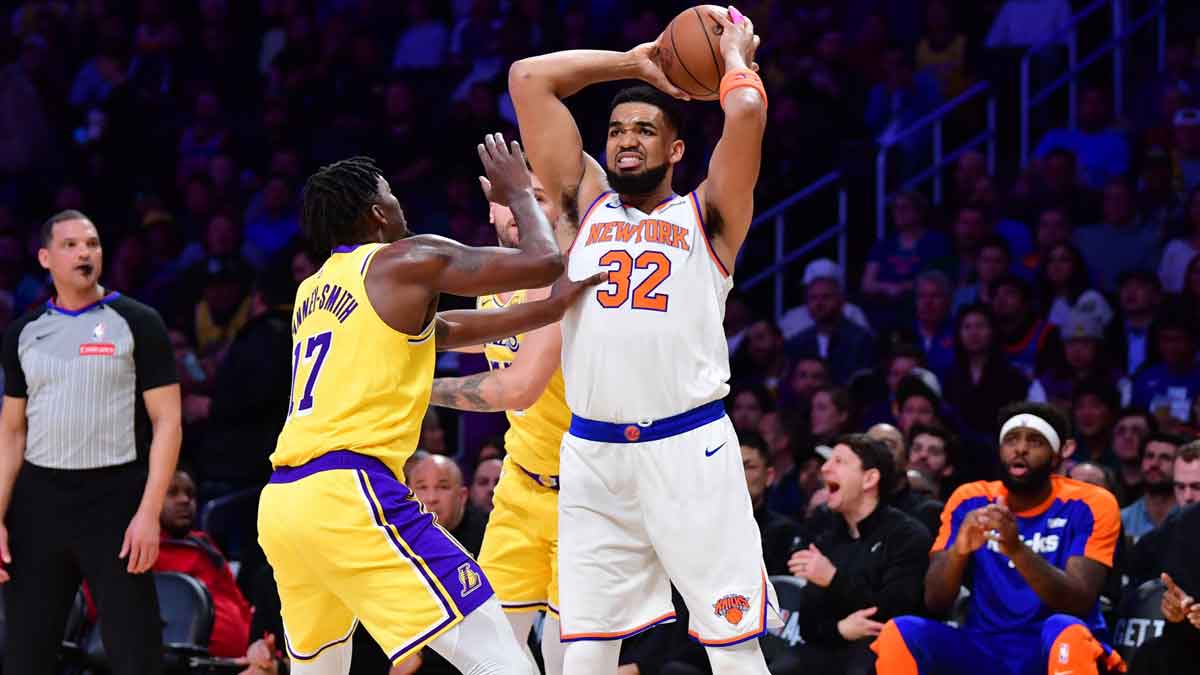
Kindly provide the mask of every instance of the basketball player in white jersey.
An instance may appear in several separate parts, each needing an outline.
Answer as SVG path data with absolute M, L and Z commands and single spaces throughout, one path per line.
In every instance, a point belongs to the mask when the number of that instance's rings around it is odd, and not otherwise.
M 695 191 L 678 196 L 672 190 L 672 169 L 685 155 L 676 100 L 651 87 L 636 87 L 617 94 L 610 111 L 605 167 L 583 152 L 579 131 L 562 99 L 593 83 L 637 78 L 682 98 L 657 65 L 653 42 L 627 52 L 567 51 L 522 60 L 513 65 L 508 83 L 529 158 L 551 197 L 578 214 L 579 232 L 570 251 L 567 274 L 574 279 L 608 269 L 608 282 L 570 308 L 562 321 L 562 364 L 572 422 L 561 449 L 559 519 L 560 611 L 565 673 L 611 673 L 616 670 L 621 639 L 674 619 L 669 582 L 675 583 L 690 609 L 689 635 L 706 646 L 714 673 L 768 673 L 757 642 L 777 606 L 763 566 L 760 539 L 744 477 L 736 434 L 720 403 L 728 391 L 729 363 L 722 322 L 734 262 L 751 223 L 767 108 L 766 94 L 752 64 L 758 39 L 750 21 L 735 11 L 713 16 L 723 27 L 719 50 L 727 71 L 720 88 L 725 127 L 710 159 L 708 177 Z

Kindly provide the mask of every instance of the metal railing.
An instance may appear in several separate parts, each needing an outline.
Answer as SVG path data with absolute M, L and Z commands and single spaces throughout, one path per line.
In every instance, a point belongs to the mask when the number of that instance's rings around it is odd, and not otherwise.
M 1066 85 L 1068 89 L 1068 128 L 1075 131 L 1077 124 L 1077 82 L 1080 74 L 1097 61 L 1111 52 L 1113 56 L 1113 111 L 1118 119 L 1123 116 L 1125 78 L 1124 59 L 1125 43 L 1152 20 L 1156 19 L 1157 33 L 1156 59 L 1159 72 L 1165 67 L 1167 6 L 1167 0 L 1149 0 L 1149 9 L 1125 27 L 1125 0 L 1096 0 L 1073 16 L 1069 22 L 1023 55 L 1020 68 L 1021 124 L 1021 168 L 1027 167 L 1030 151 L 1030 110 L 1045 103 L 1054 92 Z M 1037 55 L 1061 43 L 1065 37 L 1067 43 L 1068 71 L 1033 94 L 1030 90 L 1030 64 Z M 1111 7 L 1112 25 L 1112 37 L 1080 61 L 1078 57 L 1077 32 L 1080 24 L 1105 6 Z
M 837 238 L 837 262 L 845 274 L 846 267 L 848 197 L 841 172 L 834 170 L 759 214 L 751 223 L 751 231 L 769 222 L 774 226 L 773 237 L 774 261 L 772 265 L 738 284 L 739 289 L 748 290 L 759 285 L 768 278 L 774 278 L 772 307 L 774 317 L 777 322 L 783 317 L 785 292 L 784 283 L 785 273 L 789 265 L 810 253 L 833 238 Z M 798 204 L 815 196 L 836 185 L 838 191 L 837 223 L 823 231 L 799 247 L 785 253 L 786 241 L 786 212 Z
M 943 169 L 958 159 L 960 155 L 982 144 L 987 143 L 987 160 L 989 174 L 994 174 L 996 154 L 996 93 L 991 83 L 986 81 L 978 83 L 915 122 L 903 131 L 880 144 L 876 159 L 876 235 L 880 240 L 884 236 L 886 225 L 888 200 L 892 193 L 888 192 L 888 155 L 892 148 L 914 135 L 933 126 L 933 160 L 931 165 L 904 182 L 900 189 L 912 189 L 932 179 L 933 183 L 933 202 L 936 206 L 943 201 Z M 944 155 L 943 131 L 944 119 L 959 108 L 975 98 L 987 94 L 987 118 L 985 130 L 962 144 L 948 156 Z
M 1124 43 L 1151 20 L 1157 18 L 1158 34 L 1156 54 L 1159 71 L 1164 67 L 1166 46 L 1166 0 L 1149 0 L 1151 8 L 1125 27 L 1124 0 L 1095 0 L 1078 13 L 1061 29 L 1024 54 L 1021 64 L 1021 164 L 1026 166 L 1029 149 L 1029 109 L 1045 102 L 1053 92 L 1065 85 L 1070 88 L 1069 121 L 1072 130 L 1076 125 L 1076 81 L 1079 73 L 1110 51 L 1114 51 L 1114 95 L 1118 97 L 1115 112 L 1122 113 L 1124 85 Z M 990 82 L 980 82 L 880 145 L 876 158 L 876 237 L 882 240 L 886 229 L 888 199 L 893 193 L 888 191 L 888 155 L 894 146 L 932 126 L 932 164 L 903 182 L 899 189 L 912 189 L 933 180 L 933 204 L 940 204 L 943 199 L 943 169 L 958 160 L 961 155 L 986 143 L 988 172 L 994 174 L 996 165 L 997 111 L 996 90 Z M 773 311 L 777 321 L 783 316 L 785 272 L 790 265 L 836 237 L 839 266 L 846 271 L 847 219 L 847 192 L 841 173 L 834 170 L 763 212 L 752 221 L 751 230 L 770 222 L 774 223 L 774 263 L 738 285 L 743 290 L 755 288 L 771 277 L 774 283 Z M 835 185 L 838 190 L 837 222 L 791 252 L 785 251 L 785 211 Z M 986 128 L 946 154 L 943 134 L 944 118 L 971 100 L 986 95 Z M 1069 71 L 1035 94 L 1036 99 L 1031 101 L 1029 87 L 1029 61 L 1038 53 L 1060 43 L 1066 39 Z M 1082 22 L 1106 6 L 1111 7 L 1114 37 L 1080 61 L 1078 57 L 1077 28 Z

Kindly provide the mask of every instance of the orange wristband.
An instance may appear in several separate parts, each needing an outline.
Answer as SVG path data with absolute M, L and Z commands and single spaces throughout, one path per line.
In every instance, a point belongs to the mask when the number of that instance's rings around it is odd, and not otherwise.
M 747 67 L 729 71 L 721 79 L 719 96 L 722 109 L 728 93 L 739 87 L 750 87 L 755 89 L 762 98 L 765 107 L 768 103 L 767 96 L 760 77 L 757 73 Z

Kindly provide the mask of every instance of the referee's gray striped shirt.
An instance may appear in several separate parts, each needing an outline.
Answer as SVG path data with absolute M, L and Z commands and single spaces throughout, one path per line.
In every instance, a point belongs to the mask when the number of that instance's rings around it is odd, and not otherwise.
M 26 398 L 27 431 L 25 461 L 44 468 L 78 470 L 127 464 L 145 455 L 152 434 L 142 396 L 143 391 L 178 382 L 171 346 L 163 322 L 154 309 L 114 292 L 95 303 L 76 311 L 64 310 L 50 302 L 27 313 L 7 329 L 2 351 L 6 396 Z

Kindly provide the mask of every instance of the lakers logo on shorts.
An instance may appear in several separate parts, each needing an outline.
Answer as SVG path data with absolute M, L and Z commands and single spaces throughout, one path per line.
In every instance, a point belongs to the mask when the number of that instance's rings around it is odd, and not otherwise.
M 461 587 L 461 597 L 465 597 L 477 589 L 481 586 L 481 576 L 473 569 L 469 563 L 463 563 L 457 569 L 458 577 Z
M 725 618 L 730 624 L 735 626 L 739 624 L 744 617 L 745 613 L 751 609 L 750 603 L 747 597 L 739 594 L 731 594 L 718 599 L 714 606 L 714 613 L 718 616 Z

